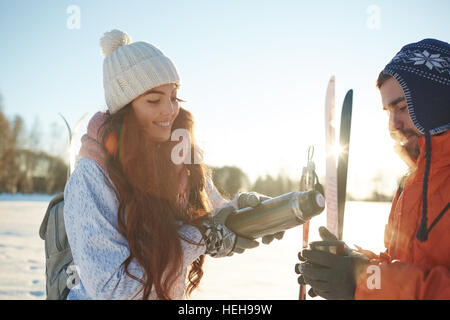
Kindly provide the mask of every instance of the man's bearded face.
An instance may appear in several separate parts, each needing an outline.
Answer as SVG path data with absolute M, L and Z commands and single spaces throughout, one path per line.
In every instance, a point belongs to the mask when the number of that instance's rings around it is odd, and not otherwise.
M 389 129 L 391 137 L 403 147 L 412 159 L 417 160 L 420 153 L 418 141 L 422 135 L 414 125 L 410 118 L 408 113 L 406 100 L 402 88 L 395 78 L 389 78 L 384 82 L 380 88 L 381 97 L 382 99 L 383 109 L 386 110 L 389 116 Z

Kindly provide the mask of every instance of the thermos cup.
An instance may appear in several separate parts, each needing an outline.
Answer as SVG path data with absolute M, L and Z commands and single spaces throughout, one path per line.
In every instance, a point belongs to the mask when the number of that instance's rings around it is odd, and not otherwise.
M 344 256 L 346 255 L 345 249 L 345 245 L 344 241 L 336 240 L 328 241 L 324 240 L 326 241 L 318 241 L 312 242 L 309 244 L 312 251 L 313 250 L 324 251 L 332 254 Z

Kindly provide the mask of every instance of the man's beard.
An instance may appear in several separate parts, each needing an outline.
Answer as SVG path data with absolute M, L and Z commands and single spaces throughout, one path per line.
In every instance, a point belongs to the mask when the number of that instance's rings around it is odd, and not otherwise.
M 419 156 L 420 152 L 419 144 L 418 143 L 418 139 L 421 137 L 415 131 L 407 129 L 408 130 L 396 130 L 390 131 L 390 134 L 392 138 L 402 146 L 402 147 L 408 154 L 413 160 L 417 160 Z M 415 143 L 408 143 L 408 141 L 407 137 L 417 137 L 417 139 Z
M 408 146 L 404 147 L 407 152 L 412 159 L 417 160 L 420 154 L 420 149 L 417 143 L 413 146 Z

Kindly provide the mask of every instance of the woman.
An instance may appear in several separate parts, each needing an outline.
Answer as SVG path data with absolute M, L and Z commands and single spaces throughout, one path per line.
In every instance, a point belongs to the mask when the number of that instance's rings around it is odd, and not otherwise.
M 176 66 L 159 49 L 146 42 L 133 42 L 125 32 L 114 30 L 105 34 L 100 42 L 105 58 L 103 66 L 105 97 L 108 108 L 106 113 L 98 112 L 89 122 L 87 135 L 82 137 L 82 146 L 76 167 L 64 190 L 64 217 L 67 235 L 80 281 L 79 285 L 71 289 L 66 299 L 182 299 L 184 293 L 187 297 L 198 286 L 203 274 L 202 267 L 205 253 L 215 257 L 229 256 L 257 246 L 258 242 L 237 236 L 223 225 L 227 216 L 237 208 L 253 204 L 250 199 L 261 201 L 264 197 L 255 193 L 239 194 L 229 203 L 218 194 L 211 180 L 206 166 L 190 161 L 189 156 L 199 159 L 201 152 L 195 144 L 192 114 L 180 107 L 177 92 L 180 82 Z M 177 129 L 184 133 L 182 143 L 189 148 L 179 149 L 180 141 L 171 141 L 171 134 Z M 268 244 L 275 236 L 269 236 L 262 240 Z M 185 288 L 186 276 L 188 284 Z

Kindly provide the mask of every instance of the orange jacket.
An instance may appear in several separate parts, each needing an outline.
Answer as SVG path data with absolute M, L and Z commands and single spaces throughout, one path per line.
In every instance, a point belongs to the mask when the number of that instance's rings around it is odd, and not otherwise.
M 416 237 L 422 214 L 422 185 L 425 167 L 425 140 L 423 136 L 419 141 L 420 155 L 417 161 L 417 168 L 406 181 L 402 192 L 398 192 L 393 202 L 389 219 L 385 232 L 385 242 L 386 252 L 379 255 L 366 254 L 371 260 L 371 264 L 379 266 L 379 288 L 373 288 L 376 286 L 374 268 L 372 266 L 367 272 L 363 271 L 357 280 L 357 287 L 355 293 L 355 299 L 450 299 L 450 210 L 446 211 L 429 232 L 427 241 L 421 243 Z M 427 225 L 429 229 L 432 223 L 450 201 L 450 130 L 441 135 L 431 137 L 431 163 L 428 184 L 428 220 Z

